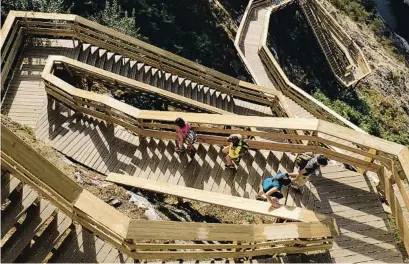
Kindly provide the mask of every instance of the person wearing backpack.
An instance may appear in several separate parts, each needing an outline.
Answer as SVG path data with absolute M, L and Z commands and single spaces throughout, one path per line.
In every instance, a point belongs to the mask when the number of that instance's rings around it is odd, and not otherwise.
M 320 168 L 328 165 L 328 160 L 324 155 L 320 155 L 314 156 L 313 153 L 306 153 L 304 154 L 300 154 L 296 159 L 296 164 L 299 168 L 299 171 L 297 172 L 290 173 L 290 175 L 296 175 L 296 181 L 298 186 L 301 186 L 305 184 L 308 179 L 312 176 L 318 176 L 320 173 Z
M 227 140 L 230 144 L 229 145 L 224 147 L 223 151 L 226 155 L 226 161 L 225 168 L 235 168 L 234 163 L 233 165 L 233 160 L 240 160 L 243 155 L 247 152 L 249 148 L 248 143 L 244 140 L 243 140 L 241 135 L 237 134 L 233 134 L 229 136 Z
M 281 188 L 284 186 L 289 186 L 293 181 L 288 173 L 279 173 L 275 175 L 265 178 L 263 178 L 260 185 L 260 189 L 256 197 L 257 199 L 262 198 L 264 194 L 265 195 L 267 199 L 271 204 L 269 211 L 275 208 L 279 207 L 279 200 L 283 198 L 284 197 L 282 193 L 281 192 Z
M 178 118 L 174 121 L 177 126 L 176 130 L 177 138 L 176 143 L 176 147 L 175 151 L 180 153 L 181 152 L 185 151 L 183 143 L 184 144 L 185 142 L 187 144 L 187 148 L 193 152 L 197 151 L 193 145 L 196 141 L 197 139 L 197 135 L 191 128 L 190 124 L 187 122 L 185 122 L 182 118 Z

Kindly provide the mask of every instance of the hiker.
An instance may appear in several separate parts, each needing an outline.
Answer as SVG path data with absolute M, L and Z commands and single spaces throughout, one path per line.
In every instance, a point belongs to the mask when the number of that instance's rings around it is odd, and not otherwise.
M 318 155 L 314 157 L 313 153 L 306 153 L 304 154 L 299 155 L 296 159 L 296 163 L 299 167 L 299 171 L 297 172 L 290 173 L 289 175 L 294 176 L 296 176 L 296 180 L 295 180 L 298 186 L 300 186 L 304 185 L 307 180 L 312 176 L 318 176 L 320 173 L 320 168 L 328 165 L 328 159 L 323 155 Z
M 177 135 L 176 146 L 176 152 L 181 152 L 185 151 L 183 143 L 187 143 L 187 148 L 192 151 L 195 152 L 196 150 L 193 145 L 196 141 L 197 137 L 196 133 L 192 130 L 190 125 L 187 121 L 186 123 L 182 118 L 178 118 L 174 121 L 177 126 L 176 131 Z
M 227 140 L 230 144 L 229 145 L 224 147 L 222 152 L 226 154 L 226 161 L 225 168 L 235 168 L 234 163 L 233 165 L 233 160 L 237 160 L 240 161 L 241 157 L 248 151 L 249 147 L 247 143 L 243 138 L 242 140 L 242 136 L 238 134 L 233 134 L 229 136 Z
M 352 73 L 355 78 L 356 72 L 356 68 L 354 65 L 351 70 Z
M 270 206 L 269 210 L 279 207 L 279 205 L 278 201 L 282 198 L 283 198 L 283 194 L 281 193 L 281 189 L 283 186 L 287 186 L 291 184 L 293 180 L 290 178 L 294 178 L 296 176 L 291 176 L 287 173 L 278 173 L 277 175 L 268 177 L 263 179 L 262 179 L 259 192 L 256 197 L 257 198 L 263 198 L 263 193 L 266 197 L 267 199 L 271 204 L 271 208 Z

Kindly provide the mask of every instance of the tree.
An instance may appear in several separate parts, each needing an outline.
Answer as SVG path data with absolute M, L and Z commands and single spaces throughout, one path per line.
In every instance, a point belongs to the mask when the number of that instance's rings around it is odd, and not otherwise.
M 69 13 L 71 8 L 64 5 L 64 0 L 2 0 L 2 4 L 1 13 L 2 21 L 4 21 L 8 14 L 10 10 L 29 11 L 41 12 L 54 13 Z
M 107 0 L 105 6 L 105 8 L 92 17 L 90 18 L 94 21 L 128 35 L 132 36 L 136 38 L 143 38 L 139 32 L 139 28 L 136 27 L 135 18 L 135 10 L 132 11 L 132 15 L 130 17 L 127 11 L 122 11 L 120 6 L 116 0 L 111 1 Z

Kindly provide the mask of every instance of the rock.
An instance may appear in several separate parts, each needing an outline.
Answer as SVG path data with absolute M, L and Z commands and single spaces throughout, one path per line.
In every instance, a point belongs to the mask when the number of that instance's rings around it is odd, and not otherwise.
M 130 202 L 134 204 L 140 208 L 146 209 L 145 213 L 144 213 L 146 217 L 150 220 L 162 220 L 162 219 L 156 212 L 152 204 L 145 198 L 132 192 L 128 191 L 127 193 L 130 194 L 131 197 L 129 201 Z
M 84 177 L 82 173 L 78 171 L 77 170 L 74 174 L 74 179 L 75 177 L 76 182 L 81 183 L 83 183 L 83 177 Z
M 120 206 L 122 203 L 123 202 L 117 199 L 113 199 L 109 204 L 116 208 Z

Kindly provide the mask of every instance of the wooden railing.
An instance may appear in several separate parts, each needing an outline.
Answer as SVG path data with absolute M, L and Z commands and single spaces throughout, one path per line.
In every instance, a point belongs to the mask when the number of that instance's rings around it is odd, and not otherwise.
M 263 44 L 259 50 L 259 54 L 268 72 L 271 77 L 278 85 L 283 94 L 287 96 L 316 117 L 320 119 L 329 121 L 337 124 L 342 125 L 363 133 L 367 133 L 325 105 L 291 82 L 286 75 L 266 45 L 267 44 Z
M 326 106 L 298 87 L 291 82 L 289 80 L 268 48 L 266 42 L 267 42 L 268 28 L 268 20 L 263 26 L 263 33 L 260 39 L 260 44 L 259 53 L 262 60 L 266 66 L 272 79 L 276 89 L 281 91 L 286 96 L 293 100 L 316 117 L 320 119 L 332 122 L 354 129 L 361 132 L 366 133 L 358 127 L 347 120 L 328 107 Z M 249 65 L 240 47 L 244 36 L 244 31 L 247 27 L 248 19 L 253 9 L 266 4 L 271 4 L 271 1 L 256 1 L 250 0 L 248 4 L 235 39 L 235 45 L 241 59 L 246 66 L 250 73 L 258 84 L 256 76 Z M 286 3 L 291 1 L 284 1 L 283 4 L 288 4 Z M 295 117 L 292 113 L 290 117 Z M 280 101 L 284 102 L 285 98 Z
M 314 0 L 309 2 L 314 6 L 314 9 L 325 23 L 326 26 L 331 32 L 342 44 L 349 52 L 352 56 L 351 57 L 355 63 L 359 66 L 362 71 L 364 76 L 369 74 L 371 71 L 370 67 L 363 54 L 362 51 L 352 39 L 329 13 L 322 5 L 319 1 Z
M 381 182 L 381 187 L 392 207 L 392 211 L 397 220 L 397 225 L 409 251 L 408 226 L 408 213 L 409 203 L 407 182 L 409 173 L 409 151 L 406 147 L 321 120 L 285 119 L 277 118 L 232 116 L 228 118 L 219 115 L 169 112 L 143 111 L 136 109 L 114 100 L 85 91 L 80 91 L 53 75 L 50 67 L 49 72 L 44 71 L 43 75 L 47 92 L 61 102 L 74 110 L 88 114 L 109 122 L 115 123 L 143 136 L 149 136 L 167 139 L 175 139 L 174 126 L 170 124 L 178 117 L 182 117 L 193 124 L 194 129 L 199 133 L 199 142 L 215 144 L 225 144 L 225 135 L 233 133 L 240 133 L 244 135 L 282 139 L 307 140 L 314 143 L 310 146 L 295 143 L 289 144 L 269 142 L 254 140 L 249 141 L 251 148 L 301 153 L 308 151 L 312 151 L 325 154 L 331 158 L 357 167 L 376 172 Z M 16 55 L 25 33 L 44 35 L 74 36 L 85 41 L 91 40 L 99 44 L 103 43 L 100 35 L 98 41 L 93 38 L 96 33 L 90 33 L 91 29 L 82 29 L 79 25 L 85 26 L 77 16 L 30 13 L 24 13 L 16 18 L 19 13 L 15 13 L 6 20 L 1 32 L 2 37 L 1 42 L 3 63 L 2 75 L 7 76 Z M 127 37 L 102 27 L 104 31 L 103 35 L 107 41 L 105 45 L 115 51 L 123 51 L 134 56 L 144 58 L 141 54 L 146 54 L 146 61 L 154 60 L 153 55 L 147 56 L 158 48 L 150 49 L 150 45 L 145 43 L 138 46 L 133 42 L 140 43 L 132 38 L 128 43 Z M 259 127 L 306 131 L 308 135 L 296 135 L 255 131 L 248 131 L 247 127 Z M 320 143 L 328 145 L 361 155 L 363 159 L 354 158 L 347 154 L 320 147 Z M 271 90 L 246 83 L 239 83 L 238 87 L 244 87 L 265 94 L 273 94 Z M 2 144 L 3 149 L 14 148 L 13 155 L 10 154 L 9 164 L 22 152 L 23 147 L 15 151 L 16 142 L 8 146 Z M 356 148 L 323 138 L 324 134 L 352 143 Z M 166 59 L 168 69 L 177 70 L 183 63 Z M 60 20 L 65 19 L 64 23 L 35 21 L 38 26 L 30 25 L 33 18 L 39 20 Z M 215 84 L 218 79 L 210 71 L 208 75 L 202 74 L 202 78 L 210 76 L 207 81 Z M 124 42 L 122 49 L 114 46 L 123 43 L 119 40 L 113 44 L 108 34 L 112 34 Z M 319 105 L 317 101 L 309 100 L 324 110 L 322 116 L 328 118 L 329 111 Z M 194 65 L 187 72 L 204 73 Z M 168 53 L 161 54 L 159 49 L 156 54 L 162 60 Z M 296 91 L 298 101 L 302 103 L 301 91 Z M 21 168 L 23 172 L 33 174 L 35 170 Z M 24 164 L 18 162 L 10 165 L 11 169 Z M 220 125 L 232 126 L 232 129 L 220 129 Z M 88 22 L 86 24 L 90 27 L 96 23 Z M 37 173 L 44 172 L 42 167 L 34 164 L 42 170 Z M 369 152 L 369 150 L 376 150 L 376 154 Z M 21 27 L 20 23 L 25 23 L 26 27 Z M 85 31 L 91 36 L 79 32 Z M 18 40 L 15 46 L 12 40 Z M 205 123 L 209 127 L 200 127 Z M 132 44 L 134 51 L 129 51 Z M 96 30 L 102 26 L 96 25 Z M 33 153 L 28 149 L 26 153 Z M 142 51 L 145 47 L 148 51 Z M 133 53 L 136 49 L 139 53 Z M 366 160 L 374 160 L 374 163 Z M 289 88 L 294 89 L 290 84 Z
M 275 91 L 240 80 L 193 62 L 134 38 L 128 36 L 88 20 L 76 15 L 56 14 L 30 12 L 10 11 L 8 16 L 1 31 L 1 55 L 2 61 L 1 86 L 3 90 L 6 80 L 10 78 L 10 70 L 15 62 L 16 56 L 21 47 L 26 35 L 39 37 L 44 36 L 52 38 L 65 38 L 63 37 L 75 38 L 82 41 L 147 64 L 157 68 L 210 87 L 228 95 L 271 107 L 273 112 L 282 116 L 288 116 L 289 109 L 284 107 L 280 102 Z
M 315 1 L 302 0 L 299 2 L 302 9 L 322 51 L 334 75 L 338 81 L 342 84 L 347 85 L 342 78 L 347 69 L 348 66 L 354 62 L 348 60 L 348 52 L 344 49 L 342 44 L 338 44 L 336 40 L 327 29 L 326 24 L 322 21 L 320 16 L 318 16 L 318 13 L 315 9 L 317 8 L 311 3 Z
M 386 197 L 394 206 L 393 211 L 400 229 L 404 238 L 408 236 L 408 231 L 409 188 L 407 183 L 409 172 L 409 151 L 407 147 L 321 120 L 307 119 L 280 118 L 230 115 L 227 119 L 223 115 L 192 113 L 148 111 L 140 110 L 103 95 L 77 89 L 52 74 L 52 67 L 48 67 L 43 73 L 47 93 L 75 111 L 84 113 L 109 122 L 120 125 L 142 136 L 173 140 L 176 136 L 173 122 L 177 117 L 181 117 L 192 124 L 193 129 L 198 133 L 198 142 L 221 145 L 225 144 L 226 136 L 236 133 L 251 137 L 262 137 L 274 139 L 285 139 L 295 142 L 294 140 L 311 142 L 309 146 L 295 143 L 279 143 L 254 139 L 248 140 L 250 148 L 286 152 L 300 153 L 311 151 L 324 154 L 330 158 L 359 168 L 377 173 L 380 181 L 379 188 L 384 191 Z M 261 131 L 249 131 L 247 127 L 256 127 L 270 129 L 303 131 L 307 135 L 273 133 Z M 338 152 L 321 146 L 324 145 L 342 150 Z M 345 153 L 357 154 L 362 158 L 357 158 Z M 345 144 L 338 142 L 334 139 L 341 139 Z M 391 191 L 392 185 L 396 187 Z M 229 129 L 223 128 L 230 125 Z
M 174 259 L 221 258 L 237 258 L 269 254 L 284 253 L 297 253 L 320 250 L 329 250 L 332 246 L 333 236 L 329 227 L 325 224 L 320 222 L 310 223 L 295 223 L 260 225 L 215 224 L 141 220 L 131 219 L 107 204 L 91 193 L 81 187 L 52 163 L 43 157 L 40 153 L 2 124 L 1 129 L 1 156 L 2 168 L 8 171 L 16 177 L 36 190 L 45 198 L 50 200 L 57 208 L 102 239 L 110 243 L 119 250 L 136 260 L 147 259 Z M 175 242 L 175 240 L 183 240 L 190 241 L 185 244 Z M 193 241 L 202 241 L 196 245 Z M 209 244 L 202 243 L 209 240 Z

